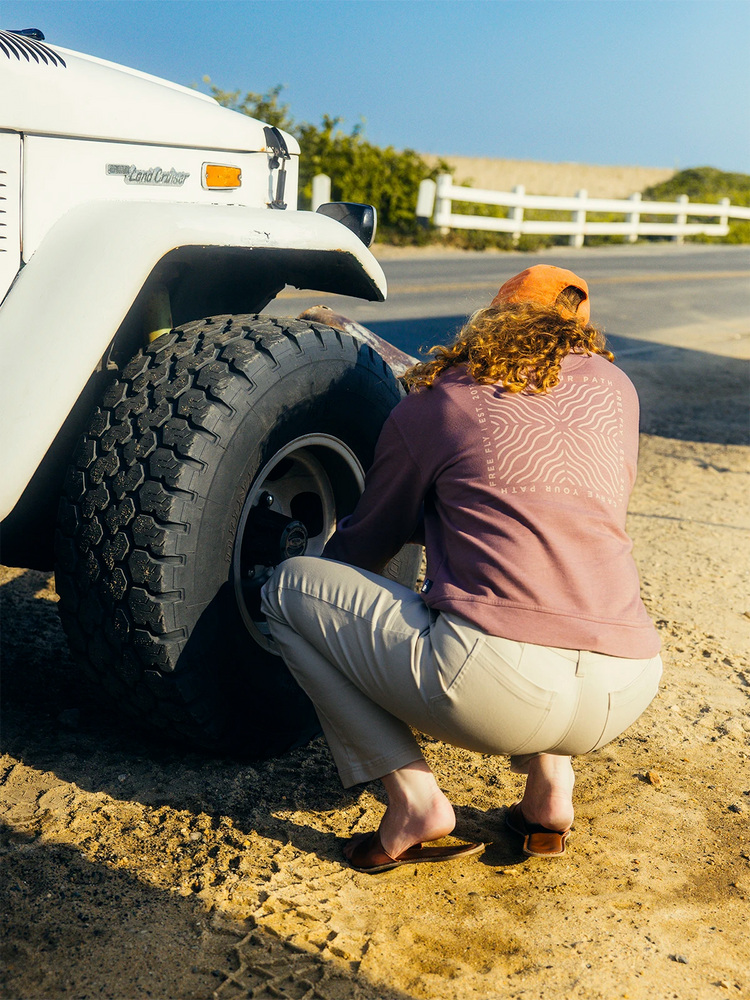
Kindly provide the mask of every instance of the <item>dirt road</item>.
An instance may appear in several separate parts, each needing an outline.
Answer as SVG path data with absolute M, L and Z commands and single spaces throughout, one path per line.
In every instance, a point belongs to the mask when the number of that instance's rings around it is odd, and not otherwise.
M 483 838 L 489 845 L 483 856 L 452 865 L 402 869 L 377 877 L 352 873 L 341 863 L 341 841 L 352 831 L 372 829 L 384 805 L 375 786 L 342 792 L 323 742 L 257 765 L 207 758 L 157 743 L 95 709 L 75 680 L 56 615 L 54 590 L 46 574 L 3 569 L 3 723 L 0 926 L 2 930 L 0 996 L 17 1000 L 69 997 L 231 1000 L 244 997 L 481 1000 L 557 998 L 679 1000 L 750 996 L 750 739 L 749 446 L 723 443 L 719 426 L 701 440 L 687 439 L 682 423 L 670 436 L 645 435 L 629 522 L 646 602 L 664 638 L 665 680 L 659 697 L 628 735 L 577 763 L 576 822 L 566 856 L 554 863 L 522 858 L 517 839 L 503 828 L 504 807 L 518 797 L 521 779 L 509 774 L 506 762 L 425 741 L 425 753 L 457 808 L 459 838 Z

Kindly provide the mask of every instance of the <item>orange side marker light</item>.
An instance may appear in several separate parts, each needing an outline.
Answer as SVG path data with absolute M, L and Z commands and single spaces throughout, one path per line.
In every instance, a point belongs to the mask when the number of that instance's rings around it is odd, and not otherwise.
M 202 184 L 204 188 L 209 190 L 220 189 L 235 189 L 241 187 L 241 169 L 237 167 L 219 164 L 203 163 Z

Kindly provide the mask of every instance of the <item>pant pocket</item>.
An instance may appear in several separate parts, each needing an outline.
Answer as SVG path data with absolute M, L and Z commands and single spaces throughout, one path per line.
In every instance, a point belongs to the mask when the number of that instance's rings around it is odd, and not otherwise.
M 433 733 L 446 741 L 473 751 L 498 754 L 519 754 L 532 745 L 534 738 L 548 718 L 557 692 L 540 687 L 521 673 L 486 644 L 484 637 L 477 641 L 469 655 L 446 691 L 430 699 L 429 712 L 439 732 Z
M 608 698 L 608 706 L 606 719 L 601 736 L 591 750 L 597 750 L 618 737 L 636 721 L 649 705 L 657 693 L 662 671 L 661 657 L 657 656 L 647 662 L 643 670 L 632 682 L 622 689 L 610 691 Z

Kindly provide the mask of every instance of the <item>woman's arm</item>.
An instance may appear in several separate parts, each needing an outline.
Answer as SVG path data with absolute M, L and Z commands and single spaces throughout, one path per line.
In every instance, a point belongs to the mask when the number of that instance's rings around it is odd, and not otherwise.
M 421 531 L 422 504 L 426 487 L 422 480 L 423 474 L 399 428 L 396 416 L 392 413 L 383 427 L 376 448 L 373 464 L 366 476 L 364 491 L 353 513 L 341 520 L 335 533 L 326 546 L 323 555 L 374 572 L 380 571 L 407 541 L 420 539 L 413 537 Z

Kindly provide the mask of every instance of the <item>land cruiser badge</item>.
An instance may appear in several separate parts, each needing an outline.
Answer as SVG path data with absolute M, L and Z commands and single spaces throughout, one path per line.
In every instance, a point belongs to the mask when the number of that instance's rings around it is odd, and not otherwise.
M 147 169 L 140 169 L 132 164 L 106 164 L 106 175 L 122 175 L 126 184 L 150 185 L 155 186 L 182 186 L 190 174 L 183 171 L 177 171 L 173 168 L 167 171 L 160 167 L 154 167 Z

